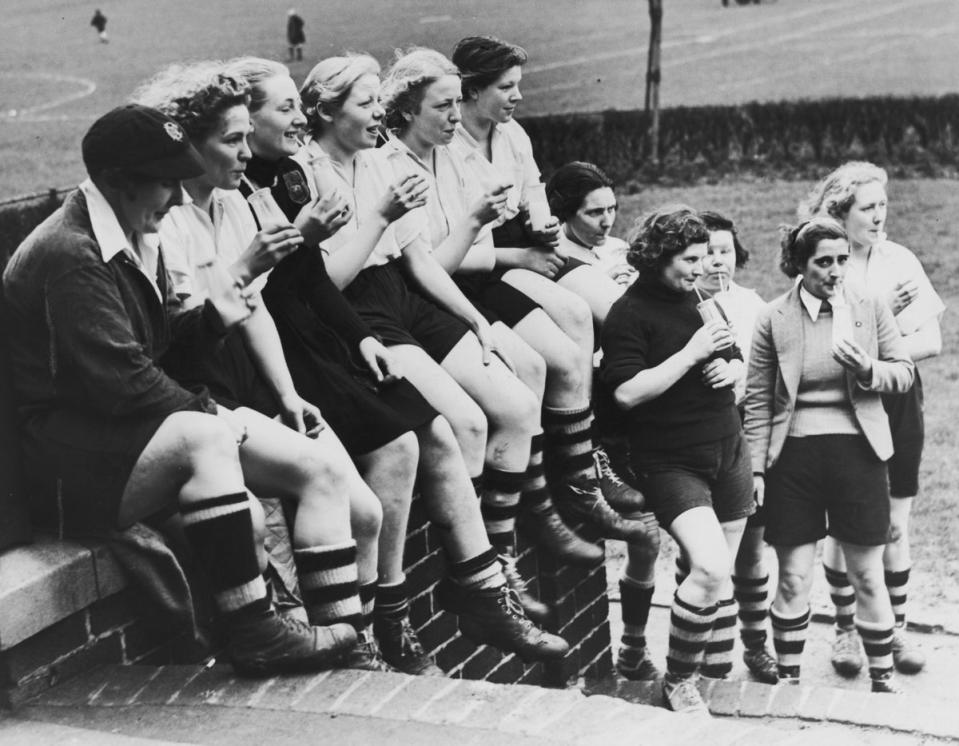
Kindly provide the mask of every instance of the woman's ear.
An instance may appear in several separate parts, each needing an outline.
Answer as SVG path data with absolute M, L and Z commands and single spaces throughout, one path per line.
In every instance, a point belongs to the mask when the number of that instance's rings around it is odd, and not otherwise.
M 332 123 L 334 117 L 323 107 L 322 103 L 317 103 L 313 108 L 318 118 L 327 123 Z

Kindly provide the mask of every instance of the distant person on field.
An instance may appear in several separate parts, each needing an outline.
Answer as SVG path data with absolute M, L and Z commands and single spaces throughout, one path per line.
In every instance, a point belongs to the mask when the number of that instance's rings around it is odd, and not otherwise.
M 106 31 L 107 17 L 97 8 L 90 22 L 90 25 L 96 28 L 101 43 L 108 43 L 109 39 Z
M 290 8 L 288 12 L 287 31 L 287 36 L 289 48 L 289 60 L 302 60 L 303 56 L 302 47 L 306 40 L 304 31 L 305 21 L 297 12 L 294 8 Z

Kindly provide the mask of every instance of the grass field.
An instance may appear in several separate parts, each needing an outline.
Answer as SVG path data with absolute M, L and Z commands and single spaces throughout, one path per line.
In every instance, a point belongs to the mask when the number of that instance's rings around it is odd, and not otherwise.
M 949 309 L 942 320 L 943 354 L 921 363 L 925 395 L 926 441 L 920 485 L 922 490 L 914 505 L 912 540 L 915 579 L 908 590 L 918 606 L 935 611 L 935 621 L 947 620 L 959 625 L 959 513 L 957 506 L 959 435 L 955 424 L 959 411 L 959 325 L 956 310 L 959 306 L 959 225 L 954 218 L 959 212 L 959 192 L 956 182 L 948 180 L 909 180 L 890 184 L 889 236 L 914 250 Z M 734 219 L 752 259 L 737 276 L 737 281 L 769 300 L 788 289 L 789 281 L 777 268 L 778 237 L 776 225 L 793 220 L 797 203 L 812 185 L 805 182 L 763 181 L 676 188 L 653 188 L 621 199 L 622 210 L 614 234 L 624 235 L 635 218 L 664 203 L 682 201 L 700 209 L 717 209 Z
M 0 60 L 0 198 L 71 184 L 82 176 L 78 141 L 92 118 L 126 99 L 136 84 L 168 62 L 252 54 L 282 59 L 285 54 L 284 23 L 289 0 L 162 0 L 128 0 L 100 5 L 109 19 L 110 45 L 99 44 L 89 22 L 93 5 L 75 0 L 4 0 L 3 9 L 5 31 Z M 665 0 L 662 99 L 664 106 L 881 94 L 936 94 L 957 90 L 955 37 L 959 27 L 959 3 L 952 0 L 766 0 L 760 5 L 721 7 L 720 0 Z M 525 45 L 530 53 L 522 114 L 641 106 L 648 27 L 646 0 L 394 0 L 355 0 L 349 3 L 300 5 L 307 24 L 307 59 L 292 68 L 299 80 L 316 60 L 346 49 L 369 51 L 385 63 L 396 46 L 423 43 L 447 52 L 462 35 L 492 33 Z

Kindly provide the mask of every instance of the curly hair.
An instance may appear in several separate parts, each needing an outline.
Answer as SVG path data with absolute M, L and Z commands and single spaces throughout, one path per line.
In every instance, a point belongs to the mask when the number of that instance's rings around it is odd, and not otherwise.
M 750 254 L 741 243 L 733 221 L 720 213 L 713 211 L 700 211 L 699 216 L 709 231 L 728 231 L 732 236 L 735 255 L 735 265 L 737 269 L 742 268 L 747 264 Z
M 645 272 L 655 276 L 677 256 L 694 244 L 707 243 L 709 238 L 708 230 L 702 220 L 692 208 L 683 204 L 674 204 L 665 206 L 638 220 L 629 236 L 629 246 L 626 257 L 629 264 L 641 272 L 641 278 Z
M 820 214 L 826 214 L 840 221 L 844 220 L 855 201 L 855 193 L 859 187 L 865 184 L 876 182 L 885 187 L 888 181 L 888 176 L 885 170 L 869 162 L 861 161 L 850 161 L 837 168 L 816 184 L 807 197 L 799 206 L 797 213 L 800 221 L 808 220 Z
M 300 89 L 308 130 L 314 137 L 322 131 L 323 123 L 320 112 L 331 114 L 339 110 L 349 96 L 355 83 L 361 78 L 367 75 L 379 76 L 381 68 L 378 62 L 371 56 L 364 54 L 348 54 L 325 59 L 316 64 L 306 78 Z
M 225 64 L 225 73 L 231 76 L 245 81 L 250 86 L 250 99 L 249 108 L 251 113 L 255 113 L 266 103 L 267 97 L 262 84 L 267 80 L 281 76 L 290 76 L 289 68 L 281 63 L 272 60 L 250 56 L 232 59 Z
M 250 104 L 250 88 L 245 81 L 224 72 L 224 63 L 217 61 L 204 61 L 190 64 L 176 64 L 166 67 L 136 89 L 132 97 L 133 102 L 158 109 L 180 124 L 192 141 L 199 142 L 205 139 L 219 127 L 221 114 L 234 106 Z
M 405 51 L 397 50 L 394 62 L 385 74 L 381 91 L 382 103 L 386 111 L 386 127 L 401 133 L 409 124 L 403 115 L 418 113 L 428 87 L 444 76 L 449 75 L 459 75 L 459 71 L 454 64 L 438 51 L 422 47 L 414 47 Z
M 818 216 L 794 226 L 780 225 L 781 241 L 779 263 L 780 269 L 787 277 L 794 278 L 802 274 L 809 260 L 815 253 L 820 242 L 824 240 L 839 239 L 848 240 L 845 230 L 838 220 L 830 216 Z
M 555 216 L 562 222 L 566 222 L 573 217 L 580 208 L 589 193 L 602 188 L 613 188 L 613 182 L 598 166 L 587 162 L 575 161 L 563 165 L 553 173 L 546 185 L 546 192 L 551 212 Z
M 463 82 L 462 86 L 464 96 L 475 90 L 483 89 L 496 82 L 501 75 L 511 68 L 524 65 L 528 59 L 527 51 L 519 46 L 511 44 L 491 36 L 471 36 L 460 40 L 453 49 L 451 59 L 461 73 Z

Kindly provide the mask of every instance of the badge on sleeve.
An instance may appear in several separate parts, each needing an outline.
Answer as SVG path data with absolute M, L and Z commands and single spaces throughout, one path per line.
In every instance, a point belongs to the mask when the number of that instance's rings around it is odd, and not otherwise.
M 283 181 L 290 199 L 297 205 L 304 205 L 310 202 L 311 197 L 309 188 L 304 173 L 298 169 L 292 169 L 282 174 Z

